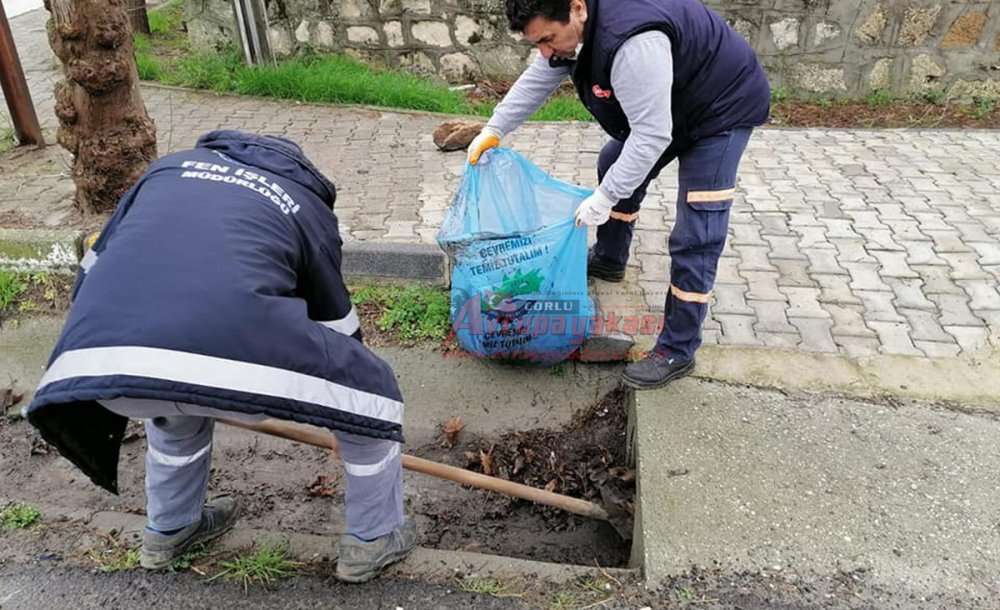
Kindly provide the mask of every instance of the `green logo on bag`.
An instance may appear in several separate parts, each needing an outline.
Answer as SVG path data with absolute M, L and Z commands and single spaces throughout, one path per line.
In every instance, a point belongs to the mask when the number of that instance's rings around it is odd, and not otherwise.
M 512 302 L 513 298 L 522 295 L 535 293 L 539 291 L 544 278 L 540 273 L 540 269 L 534 269 L 527 274 L 518 269 L 512 276 L 504 275 L 501 284 L 493 289 L 484 291 L 481 300 L 481 306 L 484 313 L 492 311 L 505 314 L 515 314 L 522 304 Z

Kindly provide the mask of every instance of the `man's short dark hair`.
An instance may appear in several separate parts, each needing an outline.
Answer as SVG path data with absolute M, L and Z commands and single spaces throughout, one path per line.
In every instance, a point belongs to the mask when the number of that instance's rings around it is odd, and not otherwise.
M 536 17 L 542 17 L 546 19 L 563 23 L 569 23 L 570 0 L 506 0 L 506 13 L 508 17 L 511 31 L 523 32 L 526 25 Z

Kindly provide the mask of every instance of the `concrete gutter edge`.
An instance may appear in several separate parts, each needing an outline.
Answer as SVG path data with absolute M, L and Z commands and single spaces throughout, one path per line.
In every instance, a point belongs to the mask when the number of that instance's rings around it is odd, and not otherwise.
M 785 349 L 729 346 L 706 346 L 699 351 L 695 376 L 711 380 L 785 390 L 811 392 L 832 392 L 863 399 L 879 399 L 890 396 L 928 401 L 939 401 L 959 404 L 962 410 L 1000 413 L 1000 352 L 995 347 L 972 355 L 952 358 L 924 358 L 886 354 L 857 358 L 834 354 L 808 352 Z
M 488 577 L 500 579 L 529 577 L 552 583 L 565 583 L 581 577 L 598 577 L 609 574 L 619 579 L 637 578 L 638 571 L 619 568 L 606 568 L 552 563 L 462 551 L 448 551 L 418 547 L 408 558 L 388 571 L 388 576 L 414 577 L 429 581 L 444 581 L 459 577 Z M 240 551 L 268 542 L 287 546 L 289 554 L 296 560 L 303 561 L 322 559 L 332 560 L 336 558 L 336 536 L 315 535 L 262 529 L 240 528 L 238 524 L 235 529 L 218 540 L 214 547 L 228 551 Z M 102 534 L 116 531 L 126 539 L 138 539 L 145 525 L 145 516 L 111 511 L 100 511 L 87 518 L 90 528 Z M 78 511 L 59 515 L 59 508 L 44 507 L 48 517 L 80 518 Z
M 375 241 L 369 242 L 347 241 L 343 245 L 343 274 L 349 277 L 379 279 L 416 280 L 448 286 L 450 274 L 447 256 L 437 245 Z M 0 269 L 19 271 L 41 271 L 63 273 L 75 273 L 82 254 L 83 231 L 70 229 L 0 228 Z

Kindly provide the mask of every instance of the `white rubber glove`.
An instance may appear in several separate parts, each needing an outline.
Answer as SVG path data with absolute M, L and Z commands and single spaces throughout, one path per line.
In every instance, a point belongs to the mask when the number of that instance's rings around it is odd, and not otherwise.
M 503 134 L 497 129 L 493 127 L 485 126 L 469 145 L 467 161 L 472 165 L 476 165 L 483 153 L 492 148 L 499 146 Z
M 612 207 L 616 203 L 607 197 L 599 187 L 587 198 L 583 201 L 577 209 L 575 215 L 576 225 L 580 226 L 584 225 L 593 226 L 601 225 L 608 221 Z

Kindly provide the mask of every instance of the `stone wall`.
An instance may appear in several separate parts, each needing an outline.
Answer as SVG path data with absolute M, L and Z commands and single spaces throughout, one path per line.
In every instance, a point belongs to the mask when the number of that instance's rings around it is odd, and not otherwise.
M 985 2 L 970 0 L 705 0 L 707 4 L 719 12 L 755 47 L 774 85 L 790 92 L 831 96 L 860 96 L 877 89 L 900 93 L 944 92 L 954 97 L 987 96 L 1000 98 L 1000 0 Z M 514 78 L 534 56 L 532 49 L 507 30 L 502 0 L 266 0 L 271 46 L 279 55 L 290 55 L 305 49 L 346 52 L 367 61 L 442 77 L 452 83 L 478 78 Z M 185 0 L 189 35 L 195 47 L 210 48 L 233 39 L 233 10 L 229 0 Z

